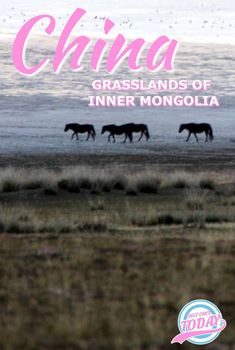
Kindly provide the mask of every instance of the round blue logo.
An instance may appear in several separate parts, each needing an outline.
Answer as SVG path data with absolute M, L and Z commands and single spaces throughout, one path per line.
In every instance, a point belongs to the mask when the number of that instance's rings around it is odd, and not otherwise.
M 177 342 L 182 344 L 186 340 L 193 344 L 199 345 L 203 345 L 208 344 L 215 340 L 220 334 L 222 330 L 226 327 L 226 322 L 223 318 L 221 313 L 218 307 L 210 301 L 202 299 L 198 299 L 190 302 L 185 305 L 180 312 L 178 318 L 178 326 L 180 333 L 173 339 L 171 343 L 175 343 Z

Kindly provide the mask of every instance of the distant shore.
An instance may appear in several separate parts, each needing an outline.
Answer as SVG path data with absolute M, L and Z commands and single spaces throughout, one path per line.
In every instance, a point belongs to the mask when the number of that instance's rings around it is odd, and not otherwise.
M 86 152 L 79 153 L 79 148 L 77 153 L 37 153 L 8 153 L 0 154 L 0 168 L 6 167 L 45 168 L 58 169 L 70 166 L 87 166 L 96 168 L 125 169 L 129 171 L 133 171 L 145 169 L 153 170 L 158 169 L 170 171 L 178 170 L 201 171 L 229 171 L 234 170 L 235 158 L 234 148 L 210 148 L 206 149 L 196 148 L 191 148 L 179 149 L 172 147 L 160 147 L 159 146 L 153 149 L 149 148 L 149 152 L 140 153 L 128 152 L 128 147 L 126 154 L 122 152 L 118 153 L 99 153 L 94 152 L 84 153 Z

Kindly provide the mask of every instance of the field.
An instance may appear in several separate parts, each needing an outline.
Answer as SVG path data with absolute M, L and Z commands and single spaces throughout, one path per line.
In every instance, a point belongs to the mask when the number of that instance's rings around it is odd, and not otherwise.
M 12 63 L 12 46 L 14 35 L 1 35 L 0 62 L 1 93 L 0 100 L 0 350 L 138 350 L 197 349 L 189 343 L 170 345 L 171 339 L 178 333 L 177 316 L 184 304 L 196 298 L 209 299 L 219 307 L 228 326 L 215 341 L 202 349 L 215 350 L 234 350 L 235 280 L 235 179 L 235 127 L 234 86 L 235 74 L 234 45 L 181 42 L 176 58 L 174 71 L 167 77 L 165 70 L 158 70 L 157 75 L 145 70 L 131 73 L 124 65 L 111 74 L 113 80 L 139 79 L 146 80 L 186 79 L 190 82 L 196 79 L 213 79 L 211 89 L 199 93 L 219 97 L 220 108 L 165 108 L 161 107 L 111 108 L 89 108 L 88 96 L 111 95 L 108 91 L 93 91 L 92 82 L 96 79 L 110 79 L 103 62 L 98 73 L 90 69 L 91 49 L 83 59 L 84 70 L 72 73 L 69 64 L 65 65 L 59 74 L 51 74 L 51 61 L 37 77 L 19 75 Z M 108 134 L 101 135 L 102 126 L 109 123 L 124 124 L 128 122 L 147 123 L 151 138 L 137 143 L 138 134 L 134 135 L 134 142 L 123 144 L 123 135 L 114 143 L 107 141 Z M 42 36 L 29 39 L 27 47 L 27 65 L 32 66 L 42 57 L 52 58 L 58 38 Z M 209 13 L 209 2 L 197 2 L 203 13 L 198 29 L 211 26 L 212 12 L 216 15 L 213 36 L 219 31 L 220 40 L 229 28 L 229 18 L 225 18 L 226 26 L 219 21 L 227 6 L 232 17 L 232 9 L 230 5 L 217 6 L 213 0 L 211 7 L 213 11 Z M 176 5 L 181 21 L 167 11 L 156 12 L 156 17 L 164 15 L 162 26 L 158 19 L 158 30 L 164 29 L 168 21 L 178 21 L 178 25 L 174 24 L 170 36 L 187 22 L 193 38 L 197 32 L 195 19 L 190 25 L 189 1 L 184 2 L 184 12 L 171 0 L 173 12 Z M 187 132 L 179 133 L 179 124 L 188 122 L 211 123 L 214 135 L 213 142 L 204 143 L 205 135 L 200 133 L 198 144 L 193 137 L 186 144 Z M 94 124 L 97 134 L 95 142 L 85 141 L 86 135 L 82 135 L 79 141 L 71 140 L 71 133 L 64 133 L 65 123 Z M 0 16 L 7 27 L 11 17 L 15 24 L 24 13 L 29 15 L 29 1 L 20 1 L 18 10 L 20 15 L 6 12 L 10 5 L 3 6 Z M 119 2 L 111 2 L 112 14 L 116 12 L 121 24 L 124 18 Z M 149 7 L 144 3 L 144 14 L 148 25 L 156 26 L 155 20 L 148 22 L 155 2 Z M 155 95 L 154 91 L 132 91 L 133 96 Z M 100 2 L 90 4 L 93 12 L 102 8 Z M 140 17 L 139 7 L 136 3 L 134 12 L 127 15 Z M 131 94 L 127 91 L 116 91 L 115 96 Z M 40 1 L 32 3 L 31 11 L 37 5 L 40 13 Z M 167 8 L 165 0 L 155 6 Z M 200 94 L 189 88 L 188 95 Z M 46 2 L 52 4 L 57 13 L 60 6 Z M 66 6 L 68 13 L 72 0 Z M 171 91 L 174 96 L 181 91 Z
M 0 170 L 0 238 L 1 242 L 0 267 L 0 305 L 1 309 L 0 350 L 14 350 L 127 349 L 131 350 L 181 348 L 176 345 L 170 345 L 170 341 L 177 333 L 177 317 L 182 306 L 192 299 L 205 298 L 217 304 L 228 324 L 226 329 L 215 342 L 203 348 L 218 350 L 234 349 L 234 315 L 235 299 L 234 288 L 235 266 L 234 260 L 235 246 L 234 228 L 235 224 L 235 197 L 234 174 L 231 166 L 221 170 L 205 166 L 195 172 L 191 166 L 174 168 L 146 163 L 142 170 L 137 167 L 135 162 L 121 161 L 104 166 L 96 160 L 86 166 L 51 166 L 50 160 L 41 158 L 35 159 L 29 157 L 22 160 L 21 167 L 16 163 Z M 183 348 L 190 349 L 197 347 L 184 343 Z M 37 162 L 44 162 L 44 167 L 35 168 Z
M 170 341 L 177 332 L 176 322 L 178 313 L 184 303 L 195 298 L 205 298 L 213 301 L 222 309 L 229 326 L 212 346 L 204 347 L 210 349 L 234 349 L 234 319 L 231 314 L 234 307 L 234 258 L 235 245 L 231 227 L 223 227 L 223 235 L 218 227 L 209 228 L 202 231 L 196 229 L 184 230 L 180 228 L 174 228 L 174 235 L 171 228 L 132 231 L 109 235 L 110 233 L 65 235 L 3 236 L 1 240 L 1 259 L 0 263 L 1 279 L 0 299 L 2 308 L 0 338 L 1 349 L 166 349 L 170 348 Z M 184 349 L 193 349 L 193 345 L 185 344 Z

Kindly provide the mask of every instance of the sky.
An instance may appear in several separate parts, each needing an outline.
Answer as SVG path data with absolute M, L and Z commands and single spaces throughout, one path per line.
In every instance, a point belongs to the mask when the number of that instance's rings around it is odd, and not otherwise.
M 97 0 L 93 1 L 87 0 L 49 0 L 39 0 L 35 1 L 29 0 L 12 0 L 6 1 L 0 0 L 1 4 L 0 19 L 0 34 L 12 33 L 16 33 L 27 19 L 39 14 L 51 14 L 57 19 L 56 34 L 60 34 L 66 22 L 76 8 L 80 7 L 88 11 L 77 27 L 77 33 L 98 37 L 103 35 L 104 18 L 110 17 L 116 24 L 109 37 L 114 37 L 121 32 L 127 37 L 132 38 L 141 37 L 151 40 L 163 34 L 175 39 L 196 42 L 202 42 L 235 43 L 235 0 L 163 0 Z M 41 22 L 34 31 L 38 34 L 43 34 L 44 23 Z

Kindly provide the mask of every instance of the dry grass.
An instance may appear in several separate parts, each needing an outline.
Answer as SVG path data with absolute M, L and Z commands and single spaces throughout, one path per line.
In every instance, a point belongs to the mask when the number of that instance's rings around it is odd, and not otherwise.
M 124 228 L 157 226 L 166 225 L 181 225 L 182 227 L 195 226 L 202 228 L 208 224 L 215 223 L 221 224 L 235 222 L 235 198 L 217 194 L 209 190 L 204 190 L 197 188 L 181 190 L 177 189 L 169 191 L 168 187 L 167 189 L 158 189 L 159 193 L 156 197 L 153 191 L 149 194 L 146 193 L 142 196 L 129 195 L 128 197 L 124 196 L 122 192 L 118 190 L 114 193 L 104 193 L 101 197 L 98 193 L 86 192 L 76 193 L 70 194 L 66 192 L 58 192 L 56 196 L 52 193 L 45 197 L 42 193 L 36 194 L 36 198 L 30 194 L 26 198 L 24 191 L 22 194 L 22 201 L 19 192 L 11 193 L 11 202 L 8 204 L 0 205 L 0 233 L 35 233 L 39 232 L 64 233 L 111 231 L 119 231 Z M 5 201 L 8 198 L 8 194 L 4 194 Z
M 124 191 L 128 194 L 134 194 L 141 193 L 154 194 L 158 193 L 160 188 L 165 188 L 169 187 L 178 189 L 197 188 L 214 190 L 226 180 L 231 183 L 231 177 L 228 181 L 227 174 L 218 176 L 217 173 L 204 172 L 200 173 L 193 173 L 181 171 L 171 172 L 166 173 L 162 172 L 146 171 L 137 172 L 134 174 L 125 174 L 118 172 L 110 172 L 99 170 L 95 170 L 88 167 L 72 167 L 63 169 L 57 172 L 45 169 L 36 170 L 16 169 L 11 167 L 0 170 L 0 192 L 13 192 L 23 190 L 43 189 L 45 194 L 52 195 L 57 193 L 57 189 L 62 189 L 71 192 L 79 193 L 83 190 L 89 191 L 94 194 L 116 190 Z
M 48 170 L 42 169 L 40 171 L 36 170 L 28 170 L 28 169 L 8 167 L 0 170 L 0 192 L 12 192 L 20 190 L 27 190 L 44 188 L 48 188 L 55 184 L 57 176 L 56 173 Z
M 107 229 L 107 223 L 104 216 L 101 216 L 94 214 L 88 217 L 84 216 L 79 220 L 74 214 L 61 216 L 61 213 L 56 211 L 51 215 L 50 215 L 48 207 L 43 215 L 39 215 L 36 210 L 22 205 L 18 206 L 13 206 L 0 205 L 0 233 L 24 234 L 37 233 L 57 233 L 55 234 L 64 233 L 89 232 L 105 232 Z M 94 203 L 91 202 L 91 210 L 96 211 L 102 208 L 100 202 Z M 50 219 L 46 219 L 48 215 Z
M 205 208 L 207 200 L 206 193 L 197 189 L 190 189 L 186 191 L 185 200 L 185 204 L 187 209 L 194 211 L 198 210 L 202 210 Z
M 222 239 L 219 231 L 207 232 L 207 240 L 203 240 L 204 235 L 196 229 L 187 238 L 182 236 L 181 230 L 175 230 L 175 235 L 180 238 L 173 238 L 172 229 L 157 235 L 147 235 L 143 232 L 136 236 L 132 234 L 111 236 L 107 234 L 100 237 L 96 235 L 65 235 L 54 236 L 48 235 L 17 237 L 4 236 L 1 241 L 0 270 L 0 306 L 2 311 L 0 323 L 0 348 L 6 350 L 56 350 L 60 349 L 81 350 L 130 350 L 143 349 L 148 350 L 170 348 L 170 341 L 177 333 L 177 317 L 182 306 L 190 300 L 200 298 L 211 300 L 220 308 L 229 326 L 212 345 L 213 349 L 233 350 L 234 336 L 234 318 L 231 311 L 234 305 L 234 273 L 235 269 L 233 256 L 235 249 L 234 239 L 227 240 L 228 231 L 224 230 Z M 186 342 L 183 347 L 187 350 L 192 349 L 192 345 Z
M 56 172 L 43 169 L 37 171 L 31 170 L 9 168 L 0 170 L 0 196 L 7 202 L 11 197 L 11 204 L 0 207 L 0 231 L 12 233 L 27 233 L 46 232 L 63 233 L 91 231 L 108 231 L 114 228 L 130 227 L 134 226 L 143 227 L 163 225 L 177 225 L 186 226 L 195 225 L 202 228 L 209 223 L 235 223 L 234 188 L 230 176 L 228 188 L 223 174 L 179 172 L 160 173 L 147 170 L 139 172 L 126 174 L 119 173 L 115 174 L 102 170 L 93 171 L 88 167 L 74 167 L 66 168 Z M 39 203 L 40 211 L 29 209 L 33 198 L 39 198 Z M 23 221 L 19 218 L 28 216 L 28 220 Z M 19 206 L 13 200 L 24 203 Z M 62 209 L 58 212 L 54 209 L 58 207 Z M 25 201 L 29 201 L 29 206 L 25 205 Z M 44 203 L 44 209 L 40 204 L 40 202 Z
M 208 173 L 195 174 L 184 172 L 167 173 L 143 171 L 135 173 L 123 174 L 77 167 L 54 172 L 43 170 L 36 171 L 10 168 L 0 171 L 0 198 L 5 204 L 0 205 L 0 307 L 2 311 L 0 323 L 0 349 L 7 350 L 111 350 L 162 349 L 170 346 L 170 340 L 176 335 L 178 312 L 185 303 L 192 299 L 201 298 L 209 299 L 218 305 L 229 325 L 224 333 L 216 341 L 216 349 L 231 350 L 234 342 L 234 318 L 231 313 L 235 296 L 233 290 L 235 267 L 233 258 L 235 250 L 234 233 L 235 211 L 235 198 L 232 186 L 227 190 L 227 182 L 231 185 L 231 177 L 225 180 L 225 176 Z M 191 345 L 187 342 L 184 349 L 192 349 Z M 209 185 L 213 179 L 214 189 Z

